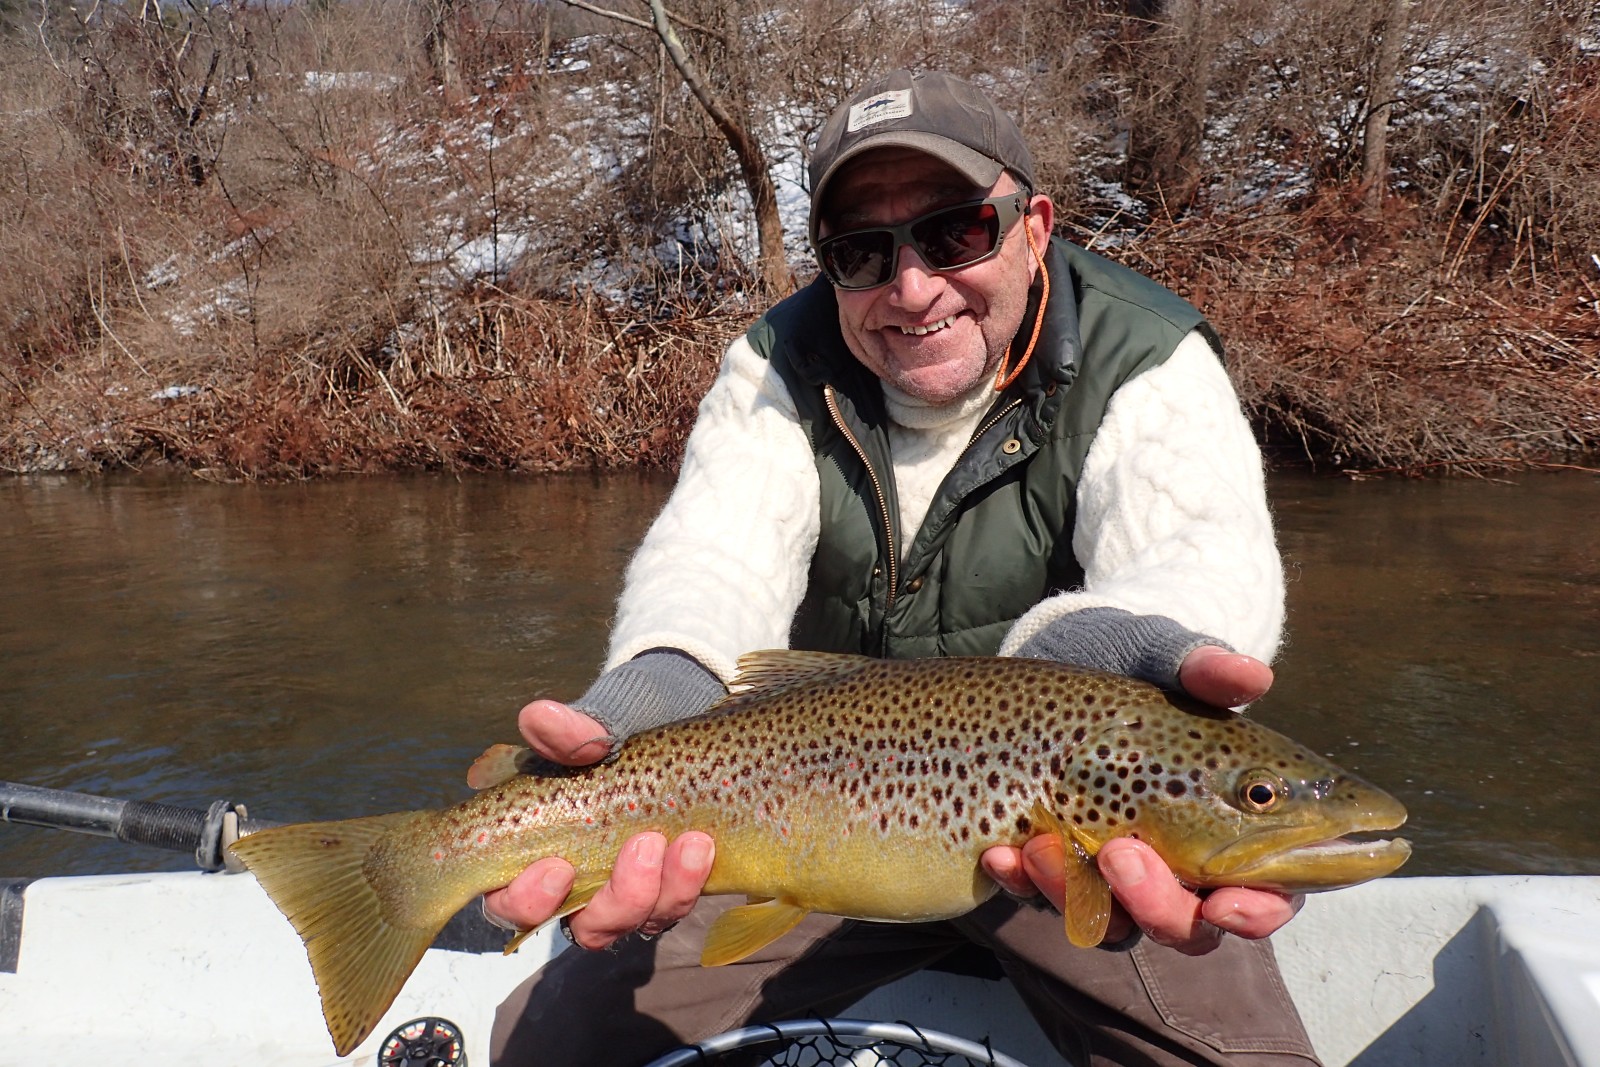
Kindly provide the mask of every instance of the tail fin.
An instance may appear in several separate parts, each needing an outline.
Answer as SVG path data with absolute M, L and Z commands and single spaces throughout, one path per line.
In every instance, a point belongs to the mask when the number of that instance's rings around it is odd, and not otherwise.
M 337 822 L 301 823 L 255 832 L 231 846 L 304 940 L 322 1000 L 324 1017 L 339 1056 L 346 1055 L 371 1033 L 450 914 L 430 928 L 397 925 L 389 918 L 377 888 L 368 880 L 363 866 L 374 843 L 397 826 L 430 813 L 404 812 Z

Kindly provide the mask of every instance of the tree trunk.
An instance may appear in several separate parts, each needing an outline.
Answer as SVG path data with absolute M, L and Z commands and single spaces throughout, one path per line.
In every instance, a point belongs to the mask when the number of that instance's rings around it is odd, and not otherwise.
M 455 0 L 427 0 L 425 6 L 429 22 L 429 27 L 422 43 L 437 82 L 448 91 L 458 89 L 460 79 L 456 43 Z
M 1390 116 L 1394 106 L 1405 35 L 1409 24 L 1409 0 L 1387 0 L 1386 8 L 1375 30 L 1380 37 L 1375 67 L 1368 93 L 1368 104 L 1363 135 L 1363 154 L 1362 177 L 1366 210 L 1371 214 L 1380 211 L 1386 189 L 1388 168 L 1387 135 Z

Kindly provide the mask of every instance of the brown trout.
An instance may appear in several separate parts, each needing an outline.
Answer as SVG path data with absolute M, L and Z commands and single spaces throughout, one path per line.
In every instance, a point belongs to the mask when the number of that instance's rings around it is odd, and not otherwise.
M 343 1056 L 371 1032 L 447 919 L 479 893 L 505 884 L 534 859 L 559 854 L 578 869 L 562 915 L 584 906 L 605 881 L 624 838 L 644 830 L 710 832 L 717 844 L 707 894 L 746 893 L 751 903 L 726 912 L 708 932 L 702 963 L 731 964 L 781 936 L 812 911 L 879 921 L 923 922 L 964 914 L 998 891 L 978 863 L 984 849 L 1057 834 L 1066 858 L 1066 934 L 1076 946 L 1099 944 L 1111 913 L 1111 896 L 1093 858 L 1106 841 L 1122 835 L 1146 840 L 1190 887 L 1247 886 L 1290 891 L 1332 890 L 1391 873 L 1410 855 L 1405 840 L 1341 840 L 1346 834 L 1393 829 L 1406 819 L 1398 801 L 1264 726 L 1133 680 L 1036 660 L 1003 658 L 884 660 L 816 653 L 764 652 L 744 657 L 732 694 L 703 716 L 631 738 L 614 762 L 553 778 L 516 773 L 526 750 L 497 745 L 475 764 L 468 781 L 482 791 L 453 808 L 285 826 L 254 833 L 231 846 L 305 940 L 334 1045 Z

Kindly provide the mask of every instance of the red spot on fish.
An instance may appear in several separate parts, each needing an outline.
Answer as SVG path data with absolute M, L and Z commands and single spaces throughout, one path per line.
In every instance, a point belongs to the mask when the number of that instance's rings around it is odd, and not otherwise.
M 676 808 L 676 802 L 674 798 L 669 797 L 666 801 L 667 807 L 672 808 Z
M 730 787 L 732 783 L 731 784 L 731 779 L 725 777 L 722 781 L 722 785 L 725 787 Z
M 595 820 L 591 814 L 590 816 L 586 816 L 584 821 L 586 825 L 593 825 Z
M 488 840 L 488 834 L 485 832 L 480 832 L 477 838 L 477 843 L 482 844 Z
M 436 861 L 441 861 L 444 859 L 444 855 L 443 851 L 435 851 L 432 858 Z
M 627 804 L 627 808 L 630 812 L 636 810 L 637 806 L 635 801 L 630 800 Z

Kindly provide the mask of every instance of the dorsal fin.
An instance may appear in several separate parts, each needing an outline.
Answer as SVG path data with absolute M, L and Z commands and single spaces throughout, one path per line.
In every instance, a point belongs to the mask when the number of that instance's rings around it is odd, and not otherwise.
M 877 661 L 869 657 L 847 654 L 789 650 L 763 650 L 745 654 L 738 660 L 738 673 L 729 685 L 733 696 L 744 696 L 756 693 L 771 695 L 801 684 L 830 680 L 853 673 Z

